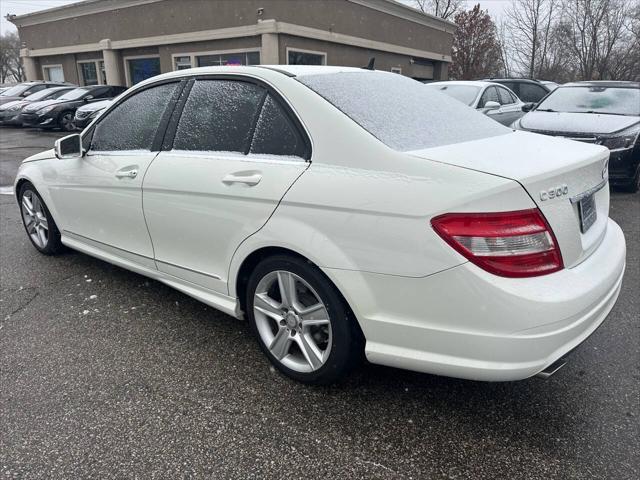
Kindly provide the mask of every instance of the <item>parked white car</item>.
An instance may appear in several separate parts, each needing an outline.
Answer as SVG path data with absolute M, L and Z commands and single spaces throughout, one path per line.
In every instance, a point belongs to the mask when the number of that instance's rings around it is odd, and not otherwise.
M 37 251 L 54 255 L 65 245 L 165 283 L 231 315 L 247 319 L 268 359 L 287 376 L 308 383 L 331 383 L 345 374 L 364 350 L 370 362 L 419 371 L 478 380 L 514 380 L 555 371 L 558 360 L 588 337 L 603 321 L 618 297 L 625 267 L 625 240 L 619 227 L 608 217 L 607 148 L 510 130 L 450 98 L 401 75 L 348 68 L 277 65 L 273 67 L 212 67 L 172 72 L 141 82 L 121 96 L 83 132 L 57 140 L 55 149 L 27 158 L 18 171 L 15 187 L 26 231 Z
M 426 84 L 426 87 L 435 89 L 487 115 L 501 124 L 508 126 L 524 115 L 523 108 L 526 104 L 519 99 L 516 94 L 506 87 L 497 83 L 485 81 L 446 81 L 442 82 L 434 82 Z

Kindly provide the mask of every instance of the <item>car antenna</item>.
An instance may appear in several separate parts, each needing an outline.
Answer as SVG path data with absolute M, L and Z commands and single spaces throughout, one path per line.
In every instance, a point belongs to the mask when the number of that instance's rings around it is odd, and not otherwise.
M 367 66 L 361 68 L 368 70 L 374 70 L 375 58 L 376 57 L 371 57 L 371 58 L 369 61 Z

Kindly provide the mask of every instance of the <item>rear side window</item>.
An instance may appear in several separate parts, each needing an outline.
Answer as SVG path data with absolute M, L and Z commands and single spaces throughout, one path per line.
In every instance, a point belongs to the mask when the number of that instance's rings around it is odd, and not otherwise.
M 165 111 L 179 83 L 169 83 L 146 89 L 126 99 L 105 115 L 97 125 L 92 139 L 92 149 L 97 151 L 140 150 L 151 150 L 158 127 Z
M 306 158 L 306 146 L 299 132 L 283 109 L 270 94 L 265 100 L 264 105 L 257 122 L 253 139 L 250 151 L 257 154 L 268 154 L 299 157 Z
M 199 80 L 194 84 L 177 127 L 173 148 L 177 150 L 248 152 L 253 128 L 266 93 L 264 89 L 251 83 L 227 80 Z

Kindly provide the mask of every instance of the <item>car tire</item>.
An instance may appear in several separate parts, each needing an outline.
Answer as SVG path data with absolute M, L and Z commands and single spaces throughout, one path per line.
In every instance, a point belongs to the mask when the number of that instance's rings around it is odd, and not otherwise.
M 351 311 L 335 287 L 319 268 L 304 259 L 286 255 L 277 255 L 262 260 L 255 268 L 248 281 L 246 302 L 249 324 L 262 350 L 276 368 L 288 377 L 307 384 L 322 385 L 334 383 L 345 377 L 362 357 L 363 336 Z M 296 293 L 282 295 L 283 285 L 285 291 Z
M 61 236 L 58 228 L 46 205 L 32 184 L 26 181 L 20 188 L 18 197 L 23 225 L 29 239 L 35 248 L 41 253 L 47 255 L 53 255 L 58 254 L 64 251 L 64 247 L 61 242 Z
M 74 122 L 74 111 L 63 111 L 59 116 L 58 121 L 58 125 L 61 130 L 66 132 L 70 132 L 75 131 L 76 128 Z

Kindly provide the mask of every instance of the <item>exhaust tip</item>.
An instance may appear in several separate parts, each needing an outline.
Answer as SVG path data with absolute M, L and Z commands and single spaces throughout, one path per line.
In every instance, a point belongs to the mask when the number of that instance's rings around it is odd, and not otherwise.
M 567 364 L 566 358 L 563 357 L 553 363 L 537 374 L 535 376 L 538 378 L 547 379 L 550 377 Z

